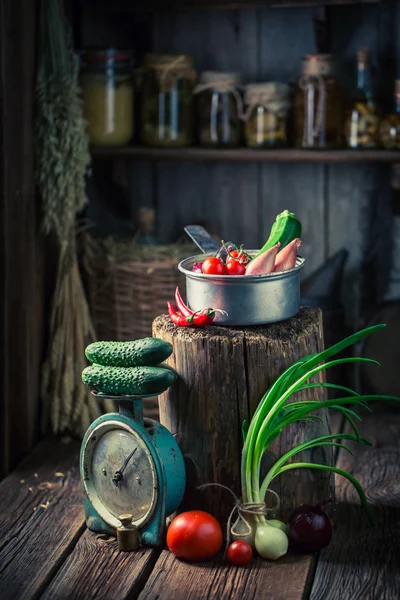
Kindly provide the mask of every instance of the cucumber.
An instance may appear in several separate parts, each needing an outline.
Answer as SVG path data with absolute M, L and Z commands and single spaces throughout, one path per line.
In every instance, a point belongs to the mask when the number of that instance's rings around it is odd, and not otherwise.
M 301 237 L 302 229 L 301 222 L 297 219 L 295 214 L 285 210 L 277 216 L 275 221 L 272 226 L 270 234 L 268 239 L 264 245 L 254 258 L 260 255 L 280 242 L 280 246 L 278 252 L 280 251 L 293 240 Z
M 106 366 L 95 364 L 85 368 L 82 373 L 82 382 L 97 392 L 113 395 L 141 395 L 146 394 L 161 393 L 167 389 L 175 380 L 177 376 L 176 372 L 171 368 L 167 369 L 158 367 L 140 366 L 142 367 L 124 367 Z
M 155 366 L 167 359 L 172 353 L 172 345 L 164 340 L 150 337 L 137 340 L 124 342 L 104 341 L 94 342 L 87 347 L 85 352 L 88 360 L 99 365 L 121 367 L 151 366 Z

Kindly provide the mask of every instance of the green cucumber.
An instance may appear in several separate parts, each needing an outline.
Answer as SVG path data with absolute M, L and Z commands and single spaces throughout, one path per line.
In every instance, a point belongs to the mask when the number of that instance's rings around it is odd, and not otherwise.
M 82 382 L 97 392 L 112 395 L 137 395 L 162 393 L 176 380 L 177 374 L 172 368 L 167 369 L 158 367 L 150 367 L 146 366 L 136 367 L 124 367 L 106 366 L 95 364 L 85 368 L 82 373 Z
M 279 252 L 280 251 L 293 240 L 301 237 L 302 230 L 302 226 L 299 220 L 297 219 L 295 214 L 285 210 L 277 216 L 275 221 L 272 226 L 268 240 L 254 258 L 260 255 L 280 242 Z
M 167 359 L 172 353 L 172 345 L 166 341 L 156 338 L 150 337 L 133 341 L 121 342 L 111 341 L 107 342 L 105 341 L 94 342 L 87 347 L 85 352 L 88 360 L 94 363 L 106 366 L 125 367 L 148 366 L 155 366 Z

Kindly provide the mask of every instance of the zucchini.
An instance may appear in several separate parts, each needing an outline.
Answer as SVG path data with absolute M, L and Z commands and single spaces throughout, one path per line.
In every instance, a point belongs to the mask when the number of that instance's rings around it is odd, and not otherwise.
M 158 367 L 140 366 L 142 367 L 126 367 L 106 366 L 95 364 L 85 368 L 82 373 L 82 382 L 97 392 L 112 395 L 137 395 L 162 393 L 174 382 L 177 376 L 176 372 L 171 368 L 167 369 Z
M 124 342 L 108 341 L 101 341 L 92 343 L 87 347 L 85 352 L 88 360 L 99 365 L 121 367 L 151 366 L 155 366 L 167 359 L 172 353 L 172 345 L 166 341 L 156 338 L 151 337 L 137 340 Z
M 272 226 L 270 234 L 268 239 L 264 245 L 254 258 L 260 255 L 280 242 L 279 252 L 292 241 L 297 238 L 301 238 L 302 228 L 301 222 L 297 219 L 295 214 L 285 210 L 277 216 L 275 221 Z

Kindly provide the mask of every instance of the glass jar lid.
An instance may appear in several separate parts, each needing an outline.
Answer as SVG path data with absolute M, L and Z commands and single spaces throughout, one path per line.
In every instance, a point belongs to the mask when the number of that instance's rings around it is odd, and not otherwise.
M 245 85 L 245 104 L 250 105 L 257 105 L 257 104 L 266 106 L 272 103 L 279 103 L 288 104 L 289 92 L 289 85 L 279 82 L 269 82 L 267 83 L 253 83 Z
M 183 54 L 173 54 L 151 53 L 146 53 L 143 58 L 143 63 L 144 67 L 177 72 L 186 71 L 191 71 L 193 68 L 193 59 L 191 56 Z
M 238 95 L 237 88 L 241 82 L 241 78 L 238 73 L 230 72 L 206 71 L 201 73 L 198 84 L 194 90 L 194 94 L 200 93 L 207 90 L 211 90 L 218 93 L 228 93 L 232 92 L 234 95 Z
M 303 56 L 303 60 L 302 71 L 304 76 L 324 76 L 333 75 L 335 72 L 335 62 L 333 56 L 330 54 L 308 54 Z
M 207 84 L 216 88 L 221 87 L 228 88 L 232 89 L 240 85 L 241 81 L 241 77 L 239 73 L 233 72 L 207 71 L 205 71 L 200 74 L 199 84 Z

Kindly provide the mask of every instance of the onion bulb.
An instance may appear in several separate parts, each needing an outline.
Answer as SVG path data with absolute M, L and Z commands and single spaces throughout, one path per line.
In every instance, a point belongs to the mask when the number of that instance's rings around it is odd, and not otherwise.
M 332 541 L 333 529 L 332 524 L 328 516 L 320 505 L 302 505 L 295 509 L 289 517 L 289 539 L 291 543 L 297 549 L 306 552 L 315 552 L 323 549 Z
M 276 560 L 287 553 L 288 545 L 288 538 L 284 531 L 276 527 L 268 525 L 267 523 L 260 523 L 256 525 L 255 542 L 255 546 L 258 553 L 263 558 L 271 560 Z

